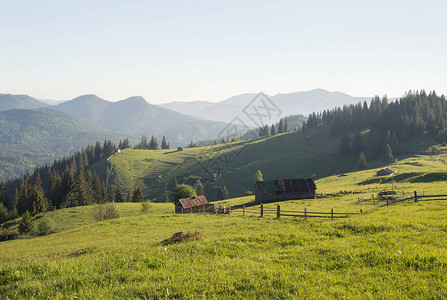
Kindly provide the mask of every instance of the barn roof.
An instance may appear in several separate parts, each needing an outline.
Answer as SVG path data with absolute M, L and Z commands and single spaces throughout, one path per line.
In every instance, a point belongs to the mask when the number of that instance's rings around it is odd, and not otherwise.
M 204 195 L 200 195 L 195 197 L 189 198 L 185 198 L 179 199 L 180 206 L 184 208 L 188 208 L 201 206 L 209 204 L 209 203 L 205 196 Z
M 296 192 L 307 192 L 316 190 L 316 186 L 312 178 L 304 178 L 302 179 L 279 179 L 268 181 L 258 181 L 255 185 L 258 190 L 264 193 L 279 192 L 289 192 L 287 193 Z

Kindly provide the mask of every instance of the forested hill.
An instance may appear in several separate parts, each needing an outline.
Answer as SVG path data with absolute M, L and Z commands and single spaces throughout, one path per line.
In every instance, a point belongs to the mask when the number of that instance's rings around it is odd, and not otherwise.
M 392 153 L 396 154 L 410 152 L 411 150 L 401 146 L 404 143 L 419 137 L 423 134 L 429 135 L 440 143 L 447 141 L 447 105 L 444 95 L 438 96 L 434 91 L 427 94 L 424 90 L 413 92 L 409 92 L 403 97 L 395 101 L 389 101 L 386 96 L 381 99 L 377 96 L 368 104 L 367 102 L 350 105 L 309 115 L 308 121 L 304 125 L 304 129 L 321 126 L 329 126 L 331 135 L 340 136 L 339 154 L 358 156 L 362 151 L 370 160 L 375 158 Z M 367 142 L 362 144 L 362 140 Z

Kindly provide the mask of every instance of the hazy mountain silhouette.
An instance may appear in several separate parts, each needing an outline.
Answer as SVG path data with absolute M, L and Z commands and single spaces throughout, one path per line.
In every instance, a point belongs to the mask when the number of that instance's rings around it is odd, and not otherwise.
M 369 99 L 369 97 L 355 97 L 339 92 L 332 92 L 322 89 L 315 89 L 310 91 L 289 93 L 285 94 L 279 94 L 272 96 L 266 95 L 281 111 L 280 115 L 272 116 L 272 122 L 276 122 L 280 118 L 285 116 L 298 114 L 307 115 L 310 113 L 345 105 Z M 235 96 L 225 100 L 215 103 L 203 102 L 196 102 L 188 108 L 188 103 L 175 102 L 159 105 L 177 111 L 181 111 L 192 116 L 209 120 L 226 122 L 230 122 L 237 116 L 245 122 L 249 127 L 252 123 L 242 111 L 258 94 L 254 93 L 248 93 Z
M 36 99 L 26 95 L 0 94 L 0 111 L 2 111 L 12 109 L 31 109 L 43 107 L 47 106 L 48 105 L 44 103 L 37 100 Z

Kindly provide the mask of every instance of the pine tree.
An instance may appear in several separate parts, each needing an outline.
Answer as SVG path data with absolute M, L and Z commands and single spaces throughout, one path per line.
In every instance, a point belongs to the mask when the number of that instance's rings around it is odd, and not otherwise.
M 364 151 L 364 148 L 360 132 L 357 132 L 354 137 L 354 139 L 352 143 L 351 151 L 354 157 L 358 156 L 360 153 Z
M 284 122 L 282 118 L 281 118 L 279 122 L 278 129 L 278 133 L 284 133 L 285 131 Z
M 0 224 L 1 224 L 7 221 L 9 217 L 8 209 L 3 205 L 4 204 L 0 202 Z
M 31 197 L 33 205 L 33 214 L 38 214 L 42 212 L 46 212 L 48 207 L 47 200 L 45 199 L 40 176 L 40 173 L 37 173 L 36 181 L 33 188 L 31 193 Z
M 288 125 L 288 121 L 289 120 L 285 119 L 284 126 L 284 132 L 288 132 L 289 130 Z
M 170 203 L 169 195 L 167 191 L 164 193 L 163 201 L 164 199 L 164 203 Z
M 86 179 L 83 168 L 81 168 L 77 176 L 72 188 L 69 192 L 67 196 L 67 205 L 72 207 L 75 206 L 80 206 L 92 204 L 94 202 L 91 188 L 88 181 Z
M 7 195 L 6 185 L 4 181 L 3 180 L 0 184 L 0 204 L 1 202 L 4 206 L 4 207 L 8 209 L 9 207 L 9 203 Z
M 33 220 L 29 211 L 26 211 L 22 216 L 21 220 L 19 224 L 19 233 L 25 235 L 33 231 L 35 227 Z
M 367 160 L 365 155 L 362 151 L 359 155 L 358 160 L 358 168 L 362 170 L 367 168 L 368 166 Z
M 200 183 L 199 183 L 195 185 L 196 194 L 199 195 L 204 195 L 203 185 Z
M 132 202 L 132 192 L 129 190 L 128 190 L 126 198 L 126 202 Z
M 274 124 L 272 124 L 271 129 L 270 128 L 271 134 L 272 136 L 277 134 L 276 133 L 276 132 Z
M 158 144 L 156 139 L 152 134 L 151 141 L 149 142 L 148 149 L 154 150 L 158 150 Z
M 161 149 L 169 149 L 168 146 L 168 144 L 167 144 L 165 136 L 163 136 L 161 145 Z
M 384 154 L 384 161 L 387 163 L 391 163 L 395 161 L 395 159 L 393 155 L 392 150 L 389 144 L 386 144 Z
M 115 195 L 115 201 L 118 202 L 124 202 L 124 197 L 122 191 L 121 186 L 118 184 L 116 188 Z
M 134 190 L 132 194 L 132 202 L 143 202 L 144 200 L 142 192 L 140 187 L 138 185 Z
M 116 202 L 116 196 L 115 189 L 113 185 L 111 185 L 110 190 L 108 196 L 108 202 Z
M 224 186 L 220 186 L 217 192 L 217 200 L 223 200 L 228 198 L 229 194 L 227 188 Z

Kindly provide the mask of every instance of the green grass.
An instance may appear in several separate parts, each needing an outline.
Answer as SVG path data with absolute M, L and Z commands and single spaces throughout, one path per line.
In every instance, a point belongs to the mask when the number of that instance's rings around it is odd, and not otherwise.
M 374 176 L 379 168 L 328 176 L 316 181 L 318 192 L 325 194 L 326 198 L 285 201 L 280 203 L 282 211 L 306 211 L 364 212 L 344 219 L 307 219 L 291 217 L 276 219 L 274 212 L 267 212 L 265 218 L 259 218 L 259 206 L 249 207 L 252 212 L 243 217 L 241 211 L 233 211 L 231 215 L 201 214 L 173 215 L 173 204 L 152 203 L 147 214 L 141 213 L 141 203 L 119 203 L 120 219 L 98 222 L 93 218 L 91 206 L 64 209 L 47 213 L 57 224 L 57 233 L 46 236 L 34 236 L 0 243 L 0 294 L 5 298 L 71 298 L 94 299 L 162 298 L 174 299 L 185 298 L 248 298 L 257 299 L 286 298 L 309 299 L 440 299 L 447 298 L 447 201 L 417 202 L 409 201 L 379 208 L 378 202 L 358 202 L 358 198 L 369 197 L 383 190 L 396 189 L 399 195 L 410 195 L 415 191 L 431 194 L 445 194 L 445 175 L 447 171 L 445 147 L 437 146 L 426 153 L 401 159 L 388 167 L 397 171 L 396 175 L 379 179 Z M 139 182 L 150 190 L 173 174 L 180 180 L 195 168 L 196 158 L 204 149 L 196 148 L 178 152 L 127 150 L 111 159 L 116 172 L 114 179 L 129 185 Z M 251 142 L 244 152 L 255 151 L 249 157 L 266 155 L 269 151 L 258 153 L 252 143 L 274 146 L 280 137 L 292 143 L 296 135 L 290 134 Z M 176 232 L 183 232 L 198 238 L 189 242 L 170 245 L 161 245 Z M 252 203 L 254 195 L 214 202 L 217 207 Z M 242 192 L 245 188 L 243 176 L 252 181 L 252 171 L 230 169 Z M 274 175 L 295 169 L 289 160 L 290 167 L 284 163 L 279 170 L 270 169 Z M 265 204 L 265 210 L 274 210 L 278 203 Z M 249 168 L 250 160 L 240 155 L 245 168 Z M 118 168 L 129 168 L 129 176 L 121 176 L 122 172 Z M 18 225 L 16 220 L 7 224 L 12 231 Z M 217 145 L 213 151 L 229 151 Z M 281 159 L 271 157 L 280 165 Z M 147 174 L 161 174 L 157 178 Z M 226 176 L 217 180 L 222 183 Z
M 88 299 L 133 298 L 322 298 L 380 298 L 384 299 L 421 298 L 447 298 L 447 256 L 445 235 L 447 231 L 447 203 L 411 203 L 379 208 L 370 213 L 336 221 L 287 218 L 278 219 L 205 214 L 185 215 L 150 214 L 124 217 L 114 220 L 94 223 L 48 236 L 0 243 L 0 293 L 6 298 L 84 298 Z M 178 231 L 189 232 L 201 231 L 202 240 L 166 246 L 159 244 Z

